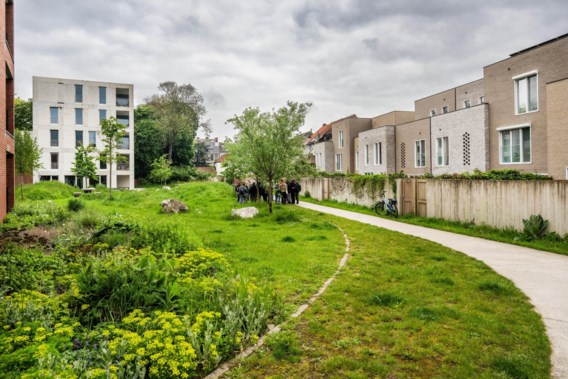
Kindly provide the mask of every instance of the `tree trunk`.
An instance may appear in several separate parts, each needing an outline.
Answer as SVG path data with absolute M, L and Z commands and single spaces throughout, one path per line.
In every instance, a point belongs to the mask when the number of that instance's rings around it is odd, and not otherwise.
M 113 161 L 112 156 L 112 149 L 109 149 L 109 157 L 108 161 L 109 167 L 109 176 L 108 180 L 109 186 L 109 196 L 112 200 L 112 165 Z
M 274 181 L 270 180 L 267 182 L 269 183 L 268 190 L 268 200 L 269 210 L 269 214 L 272 214 L 272 207 L 273 189 L 273 182 Z

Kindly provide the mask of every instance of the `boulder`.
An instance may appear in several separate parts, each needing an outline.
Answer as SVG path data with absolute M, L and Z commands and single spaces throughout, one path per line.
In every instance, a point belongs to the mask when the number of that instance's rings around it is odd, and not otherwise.
M 174 213 L 187 212 L 189 209 L 187 205 L 181 201 L 180 200 L 172 199 L 166 199 L 161 202 L 162 210 L 165 213 Z
M 256 215 L 257 215 L 259 211 L 256 207 L 244 207 L 246 208 L 234 209 L 232 210 L 231 214 L 234 216 L 238 216 L 242 218 L 252 218 Z

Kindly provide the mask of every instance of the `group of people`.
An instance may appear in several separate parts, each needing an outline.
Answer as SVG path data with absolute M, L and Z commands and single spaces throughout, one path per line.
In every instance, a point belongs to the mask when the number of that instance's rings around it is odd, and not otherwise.
M 257 183 L 251 180 L 247 180 L 236 183 L 234 186 L 234 190 L 239 204 L 243 204 L 249 201 L 256 202 L 261 198 L 266 202 L 268 201 L 268 193 L 262 183 Z M 294 179 L 289 182 L 286 182 L 285 178 L 281 178 L 278 183 L 274 183 L 273 194 L 273 200 L 278 204 L 299 204 L 299 194 L 301 191 L 301 185 Z

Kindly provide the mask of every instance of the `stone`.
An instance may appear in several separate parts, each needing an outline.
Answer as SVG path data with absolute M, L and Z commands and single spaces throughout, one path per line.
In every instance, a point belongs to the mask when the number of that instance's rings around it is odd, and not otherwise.
M 244 207 L 246 208 L 234 209 L 230 212 L 234 216 L 238 216 L 242 218 L 252 218 L 256 215 L 257 215 L 259 211 L 256 207 Z
M 187 205 L 181 201 L 180 200 L 172 199 L 166 199 L 161 202 L 162 210 L 165 213 L 174 213 L 187 212 L 189 209 Z

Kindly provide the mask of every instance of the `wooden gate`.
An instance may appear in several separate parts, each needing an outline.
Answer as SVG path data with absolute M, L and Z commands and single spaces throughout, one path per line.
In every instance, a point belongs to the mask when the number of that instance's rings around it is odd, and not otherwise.
M 400 196 L 399 211 L 401 215 L 409 213 L 413 213 L 421 217 L 427 217 L 427 206 L 426 191 L 427 181 L 422 179 L 401 179 L 399 183 L 400 189 Z

